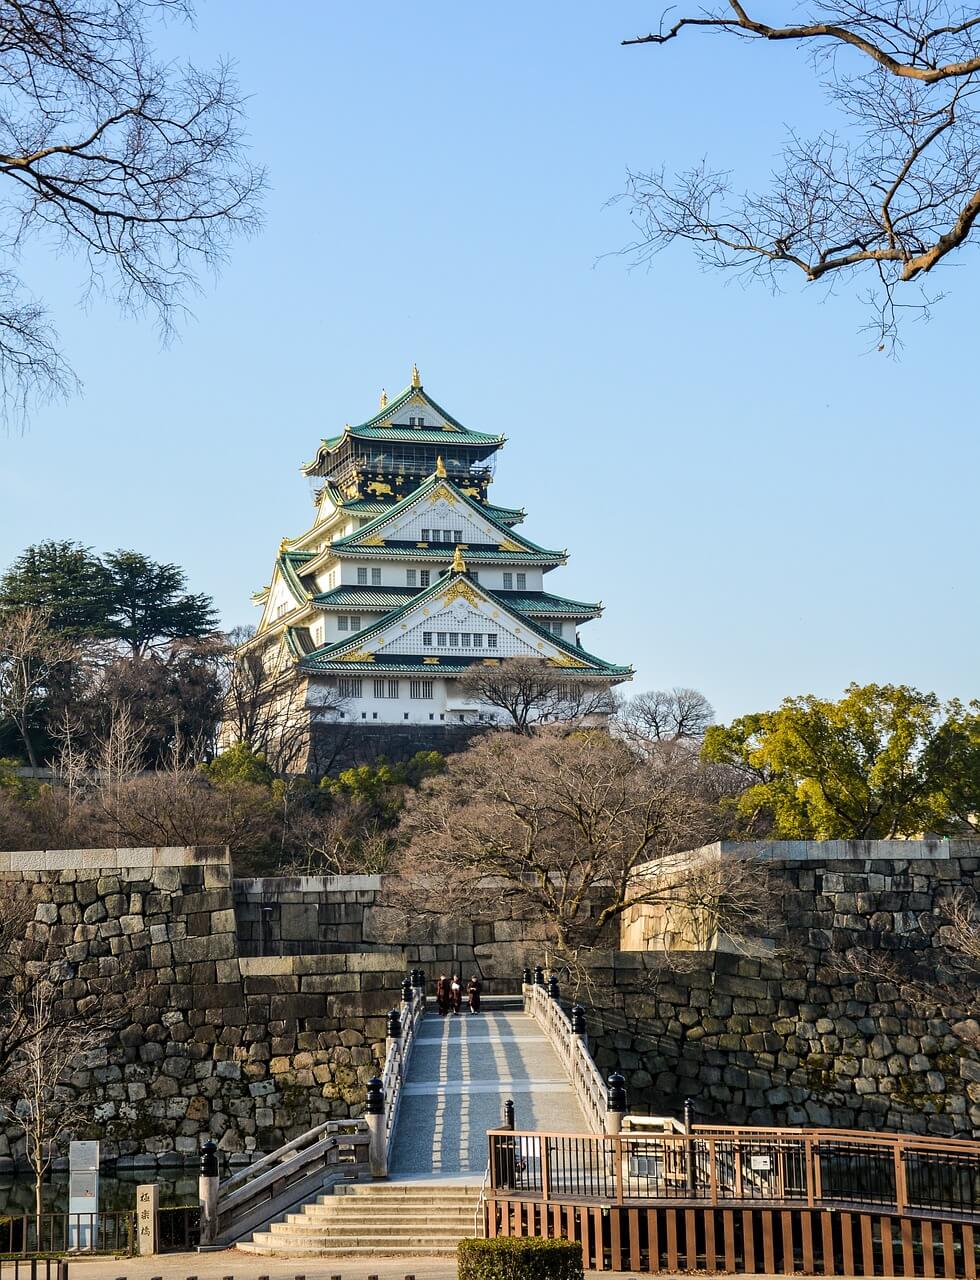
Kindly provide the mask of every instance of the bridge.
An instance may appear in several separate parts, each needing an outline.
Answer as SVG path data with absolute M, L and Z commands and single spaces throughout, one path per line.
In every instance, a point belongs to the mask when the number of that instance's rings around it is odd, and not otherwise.
M 563 1011 L 556 982 L 548 990 L 539 971 L 520 998 L 491 998 L 480 1015 L 439 1018 L 426 1010 L 421 988 L 406 980 L 401 1008 L 389 1016 L 388 1053 L 383 1077 L 370 1083 L 365 1122 L 321 1127 L 228 1180 L 205 1212 L 212 1239 L 262 1254 L 346 1256 L 449 1256 L 465 1235 L 562 1237 L 580 1242 L 585 1268 L 611 1271 L 893 1276 L 975 1280 L 980 1262 L 980 1142 L 833 1130 L 759 1129 L 688 1125 L 669 1118 L 626 1117 L 621 1076 L 603 1081 L 589 1054 L 581 1010 Z

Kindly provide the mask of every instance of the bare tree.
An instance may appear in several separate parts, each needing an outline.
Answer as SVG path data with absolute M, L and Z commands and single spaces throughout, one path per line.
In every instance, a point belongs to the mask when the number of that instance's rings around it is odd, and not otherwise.
M 12 1058 L 2 1081 L 3 1092 L 0 1096 L 0 1114 L 21 1131 L 25 1156 L 34 1176 L 34 1197 L 38 1248 L 42 1247 L 43 1183 L 53 1161 L 69 1135 L 92 1120 L 91 1107 L 69 1084 L 67 1079 L 85 1063 L 89 1054 L 103 1046 L 111 1034 L 111 1025 L 99 1017 L 65 1017 L 57 1012 L 58 990 L 48 976 L 36 981 L 19 1001 L 27 1035 Z
M 874 327 L 882 344 L 895 338 L 900 308 L 925 307 L 936 298 L 921 291 L 906 302 L 901 286 L 918 284 L 966 243 L 980 214 L 980 126 L 975 99 L 980 83 L 980 17 L 948 0 L 913 0 L 894 7 L 864 0 L 816 0 L 797 22 L 771 23 L 751 14 L 740 0 L 729 1 L 681 18 L 624 44 L 665 44 L 692 29 L 705 29 L 749 41 L 790 42 L 808 49 L 843 128 L 830 128 L 812 139 L 791 133 L 769 191 L 739 194 L 729 173 L 701 163 L 673 177 L 661 170 L 631 173 L 627 190 L 641 238 L 629 250 L 642 261 L 676 240 L 688 241 L 704 264 L 778 280 L 787 267 L 814 283 L 866 273 L 875 307 Z
M 150 46 L 150 24 L 155 16 L 191 17 L 189 0 L 33 0 L 6 6 L 0 43 L 0 176 L 7 179 L 7 199 L 0 224 L 0 246 L 11 264 L 29 239 L 39 239 L 82 260 L 87 276 L 87 291 L 107 294 L 128 313 L 152 308 L 166 336 L 196 285 L 199 271 L 221 266 L 232 235 L 256 228 L 263 175 L 244 156 L 242 99 L 227 64 L 210 71 L 158 61 Z M 32 300 L 11 265 L 0 268 L 0 391 L 7 407 L 25 408 L 32 399 L 67 393 L 75 384 L 43 307 Z
M 24 745 L 32 769 L 36 775 L 39 763 L 32 735 L 34 721 L 42 708 L 52 680 L 59 668 L 70 662 L 75 653 L 75 643 L 63 634 L 52 630 L 49 625 L 49 614 L 44 610 L 30 607 L 12 610 L 0 616 L 0 720 L 7 719 L 13 722 Z
M 318 690 L 319 701 L 313 706 L 307 704 L 308 685 L 277 641 L 265 645 L 246 643 L 229 648 L 226 661 L 221 742 L 225 747 L 241 741 L 262 754 L 271 768 L 281 774 L 304 770 L 309 758 L 315 723 L 330 724 L 347 703 L 336 688 Z
M 633 906 L 674 903 L 683 891 L 715 932 L 744 933 L 750 917 L 760 921 L 767 904 L 764 869 L 740 872 L 737 904 L 731 909 L 726 899 L 727 877 L 723 865 L 706 875 L 695 863 L 672 860 L 671 855 L 701 844 L 706 816 L 690 771 L 697 764 L 689 754 L 652 762 L 602 731 L 567 734 L 543 731 L 532 737 L 505 733 L 482 738 L 466 752 L 450 757 L 446 773 L 425 783 L 409 804 L 402 830 L 408 844 L 385 894 L 394 922 L 450 914 L 468 920 L 497 919 L 508 911 L 544 922 L 554 951 L 570 964 L 580 952 L 610 941 L 609 929 Z
M 462 693 L 504 713 L 515 731 L 524 735 L 533 733 L 536 725 L 547 723 L 582 724 L 597 716 L 604 717 L 612 711 L 613 701 L 607 687 L 581 677 L 570 676 L 566 670 L 553 667 L 544 659 L 526 655 L 506 659 L 497 664 L 475 663 L 459 681 Z
M 697 690 L 684 687 L 675 687 L 670 690 L 657 690 L 637 695 L 622 702 L 616 709 L 615 721 L 617 729 L 635 745 L 645 748 L 652 744 L 690 741 L 696 745 L 703 737 L 705 730 L 714 720 L 714 710 L 704 695 Z

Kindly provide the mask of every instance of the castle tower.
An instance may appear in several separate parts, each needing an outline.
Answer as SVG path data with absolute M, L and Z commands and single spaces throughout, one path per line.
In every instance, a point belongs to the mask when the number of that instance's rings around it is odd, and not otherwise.
M 279 653 L 271 663 L 293 665 L 313 721 L 381 731 L 377 754 L 404 755 L 408 745 L 444 747 L 453 745 L 439 730 L 493 724 L 500 715 L 460 691 L 459 680 L 475 662 L 494 665 L 516 655 L 532 655 L 567 673 L 569 681 L 604 689 L 630 677 L 631 669 L 601 660 L 581 646 L 578 628 L 601 613 L 601 605 L 564 598 L 545 589 L 545 575 L 566 562 L 567 552 L 540 547 L 517 531 L 525 511 L 493 504 L 488 496 L 496 456 L 506 437 L 470 430 L 429 397 L 415 368 L 410 385 L 391 400 L 382 392 L 380 410 L 365 422 L 322 441 L 313 459 L 301 469 L 315 482 L 315 520 L 306 532 L 281 544 L 270 585 L 253 597 L 263 613 L 250 647 Z

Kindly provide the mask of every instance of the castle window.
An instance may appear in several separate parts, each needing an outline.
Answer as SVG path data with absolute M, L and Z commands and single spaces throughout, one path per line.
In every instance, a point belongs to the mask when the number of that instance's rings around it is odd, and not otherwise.
M 518 572 L 516 577 L 517 590 L 526 590 L 526 574 Z
M 421 541 L 426 542 L 431 541 L 430 536 L 431 531 L 427 528 L 422 528 L 421 533 Z
M 459 647 L 459 633 L 449 633 L 448 637 L 449 641 L 449 647 Z
M 456 543 L 462 542 L 463 538 L 463 533 L 461 529 L 457 529 L 453 531 L 454 533 L 454 539 Z
M 355 632 L 361 630 L 361 619 L 360 615 L 351 615 L 349 620 L 350 622 L 350 630 Z
M 474 582 L 479 581 L 479 573 L 471 570 L 469 575 Z
M 430 584 L 430 570 L 424 569 L 420 571 L 420 585 L 427 588 Z
M 406 584 L 411 587 L 417 586 L 417 571 L 414 569 L 408 569 L 406 572 Z
M 440 647 L 446 647 L 447 641 L 447 633 L 443 632 L 437 632 L 437 645 Z
M 382 586 L 382 570 L 379 568 L 371 568 L 371 582 L 372 586 Z
M 368 585 L 368 572 L 367 568 L 357 568 L 357 585 Z
M 497 635 L 494 633 L 490 633 L 486 635 L 487 647 L 490 648 L 497 648 Z
M 472 636 L 472 643 L 474 648 L 483 648 L 483 642 L 484 636 L 480 633 L 474 633 Z
M 415 700 L 432 699 L 434 695 L 434 680 L 414 679 L 410 681 L 410 697 Z
M 374 697 L 380 699 L 397 699 L 399 696 L 399 681 L 391 679 L 375 679 L 373 683 L 374 689 Z
M 511 590 L 513 587 L 513 574 L 510 572 L 503 572 L 503 590 Z
M 340 615 L 337 620 L 338 630 L 347 632 L 349 623 L 348 616 L 344 615 Z
M 471 647 L 471 633 L 461 633 L 460 638 L 460 647 L 465 648 Z
M 362 688 L 363 682 L 361 678 L 355 677 L 340 677 L 338 680 L 338 691 L 341 698 L 347 698 L 356 699 L 362 697 Z
M 431 647 L 433 642 L 433 633 L 430 631 L 423 631 L 423 647 Z

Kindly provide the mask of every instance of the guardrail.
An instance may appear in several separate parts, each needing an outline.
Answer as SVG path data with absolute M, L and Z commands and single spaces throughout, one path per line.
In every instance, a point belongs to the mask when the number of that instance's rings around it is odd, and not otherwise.
M 0 1254 L 15 1257 L 43 1253 L 52 1254 L 72 1252 L 123 1254 L 130 1255 L 134 1252 L 136 1239 L 136 1215 L 131 1211 L 72 1213 L 66 1212 L 8 1215 L 0 1215 Z
M 214 1205 L 209 1205 L 202 1189 L 200 1239 L 202 1246 L 230 1244 L 267 1223 L 332 1183 L 367 1170 L 369 1133 L 363 1121 L 345 1123 L 328 1121 L 310 1130 L 233 1175 L 217 1187 Z M 209 1179 L 202 1159 L 202 1185 Z
M 416 970 L 403 982 L 401 1007 L 390 1010 L 388 1017 L 387 1053 L 382 1074 L 368 1082 L 366 1118 L 371 1137 L 369 1158 L 371 1175 L 375 1177 L 387 1177 L 389 1157 L 399 1114 L 404 1082 L 416 1036 L 425 1011 L 424 977 L 421 970 Z
M 980 1222 L 980 1142 L 830 1130 L 727 1129 L 704 1126 L 685 1134 L 574 1134 L 500 1130 L 489 1131 L 491 1179 L 488 1197 L 608 1205 L 694 1204 L 749 1207 L 801 1205 L 818 1209 L 866 1207 L 902 1214 L 946 1215 L 963 1221 Z

